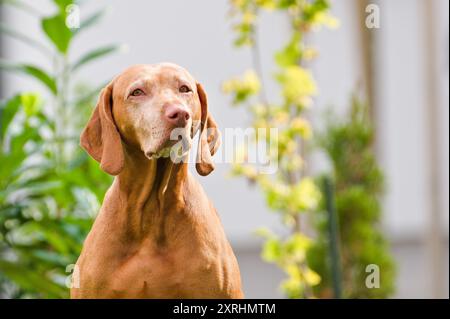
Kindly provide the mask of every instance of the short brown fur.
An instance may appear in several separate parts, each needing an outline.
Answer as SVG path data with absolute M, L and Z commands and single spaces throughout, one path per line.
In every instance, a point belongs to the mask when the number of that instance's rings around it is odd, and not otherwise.
M 201 186 L 189 172 L 186 163 L 173 163 L 170 158 L 152 158 L 146 155 L 159 150 L 167 141 L 166 130 L 169 126 L 157 119 L 163 118 L 164 106 L 168 103 L 177 103 L 189 109 L 192 119 L 202 122 L 196 127 L 187 129 L 200 130 L 197 170 L 201 175 L 208 175 L 214 168 L 211 158 L 221 143 L 219 131 L 208 135 L 205 129 L 218 127 L 207 107 L 207 97 L 202 87 L 184 69 L 172 64 L 134 65 L 117 77 L 103 90 L 92 116 L 81 136 L 81 145 L 101 166 L 108 173 L 116 176 L 112 185 L 106 194 L 101 209 L 87 238 L 77 263 L 77 276 L 73 276 L 72 298 L 243 298 L 239 268 L 231 247 L 227 240 L 218 215 Z M 148 97 L 127 99 L 126 90 L 133 81 L 138 81 L 145 78 L 143 87 L 148 90 Z M 157 123 L 141 131 L 139 125 L 148 113 L 133 114 L 145 106 Z M 182 77 L 193 91 L 188 94 L 180 94 L 174 89 L 179 83 Z M 146 135 L 161 137 L 158 141 L 148 142 Z

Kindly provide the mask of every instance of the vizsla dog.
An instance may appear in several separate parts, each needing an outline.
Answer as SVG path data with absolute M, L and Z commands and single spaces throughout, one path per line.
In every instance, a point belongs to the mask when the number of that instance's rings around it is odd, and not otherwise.
M 71 298 L 243 298 L 238 264 L 231 247 L 227 240 L 217 213 L 200 185 L 189 172 L 186 160 L 186 151 L 182 154 L 183 161 L 174 161 L 167 151 L 179 141 L 171 139 L 171 133 L 175 128 L 185 133 L 185 144 L 190 145 L 196 132 L 200 130 L 196 166 L 199 175 L 208 175 L 214 168 L 211 157 L 220 145 L 220 134 L 216 127 L 216 123 L 208 110 L 206 95 L 201 85 L 184 69 L 174 64 L 164 63 L 152 65 L 138 65 L 130 67 L 114 79 L 102 92 L 93 114 L 81 136 L 81 146 L 97 161 L 105 172 L 115 176 L 114 182 L 106 194 L 100 211 L 86 240 L 77 264 L 79 277 L 71 291 Z

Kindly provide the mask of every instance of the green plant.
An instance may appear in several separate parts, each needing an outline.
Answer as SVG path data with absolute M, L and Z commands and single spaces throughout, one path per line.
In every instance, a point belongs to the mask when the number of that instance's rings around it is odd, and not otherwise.
M 104 11 L 100 11 L 81 21 L 80 28 L 71 30 L 66 25 L 66 8 L 75 2 L 70 0 L 53 0 L 55 12 L 49 16 L 43 15 L 31 6 L 21 1 L 10 0 L 0 2 L 24 10 L 40 21 L 42 31 L 48 40 L 44 43 L 37 42 L 30 36 L 1 23 L 0 32 L 13 37 L 38 50 L 50 61 L 53 66 L 51 72 L 38 65 L 0 60 L 0 69 L 20 73 L 37 80 L 44 87 L 41 92 L 20 92 L 0 105 L 0 291 L 1 297 L 27 297 L 31 296 L 56 298 L 69 296 L 66 282 L 70 271 L 66 267 L 76 262 L 83 241 L 90 227 L 110 178 L 101 172 L 98 167 L 78 146 L 79 133 L 91 111 L 94 97 L 100 88 L 89 89 L 88 85 L 76 85 L 72 80 L 74 75 L 87 64 L 116 51 L 119 47 L 113 44 L 89 51 L 77 59 L 71 58 L 71 47 L 79 34 L 99 21 Z
M 374 131 L 368 116 L 368 107 L 355 96 L 351 100 L 350 112 L 345 120 L 338 121 L 335 115 L 330 114 L 324 133 L 317 138 L 319 146 L 328 156 L 332 164 L 332 178 L 335 182 L 335 192 L 336 210 L 339 222 L 342 277 L 343 296 L 347 298 L 385 298 L 390 296 L 394 291 L 395 266 L 387 243 L 379 229 L 381 210 L 380 198 L 383 192 L 383 176 L 375 158 L 373 149 Z M 332 280 L 330 276 L 329 240 L 327 228 L 328 220 L 322 210 L 315 215 L 318 237 L 308 254 L 309 263 L 314 270 L 321 274 L 323 281 L 314 289 L 320 297 L 332 297 Z M 379 267 L 380 288 L 370 289 L 365 285 L 368 274 L 365 267 L 373 263 Z
M 278 163 L 278 170 L 274 175 L 263 174 L 253 165 L 246 160 L 248 156 L 244 150 L 239 162 L 233 166 L 233 174 L 246 177 L 257 185 L 265 195 L 268 206 L 279 214 L 289 234 L 284 238 L 264 228 L 257 232 L 265 238 L 262 254 L 263 259 L 279 266 L 286 273 L 287 278 L 282 284 L 283 291 L 289 298 L 313 297 L 313 287 L 319 284 L 320 276 L 309 267 L 306 255 L 312 244 L 312 239 L 305 235 L 302 228 L 302 217 L 305 212 L 314 211 L 320 199 L 320 192 L 311 178 L 306 176 L 305 165 L 303 158 L 305 143 L 312 137 L 312 129 L 305 117 L 306 110 L 310 108 L 318 91 L 312 75 L 304 65 L 316 56 L 316 50 L 308 45 L 305 36 L 324 25 L 334 28 L 338 23 L 329 13 L 329 1 L 321 0 L 231 0 L 232 16 L 238 21 L 234 25 L 237 35 L 235 46 L 249 46 L 253 54 L 253 69 L 246 72 L 243 77 L 237 77 L 225 82 L 223 86 L 224 92 L 231 95 L 235 105 L 246 105 L 251 113 L 254 128 L 266 130 L 267 134 L 257 134 L 253 143 L 266 143 L 270 151 L 271 160 Z M 259 56 L 257 27 L 258 15 L 263 10 L 278 10 L 284 12 L 290 20 L 291 30 L 291 37 L 287 44 L 274 55 L 278 68 L 275 79 L 279 86 L 282 97 L 281 103 L 269 102 L 264 84 L 261 79 L 263 74 Z M 270 128 L 278 128 L 278 137 L 268 133 Z

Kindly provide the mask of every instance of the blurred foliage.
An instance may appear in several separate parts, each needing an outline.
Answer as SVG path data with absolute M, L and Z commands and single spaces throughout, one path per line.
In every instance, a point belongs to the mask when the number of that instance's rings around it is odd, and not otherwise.
M 252 142 L 256 144 L 265 143 L 269 152 L 268 156 L 271 162 L 279 163 L 276 174 L 265 174 L 249 160 L 251 154 L 243 150 L 233 166 L 232 175 L 245 177 L 260 188 L 265 195 L 268 207 L 279 214 L 286 229 L 287 236 L 279 236 L 267 229 L 258 230 L 258 234 L 265 238 L 261 257 L 268 262 L 274 263 L 284 271 L 287 277 L 280 286 L 289 298 L 310 298 L 314 297 L 312 288 L 320 283 L 320 276 L 309 267 L 306 255 L 312 245 L 312 240 L 305 235 L 302 228 L 303 213 L 316 210 L 322 194 L 312 179 L 306 176 L 305 165 L 303 159 L 305 144 L 312 136 L 312 129 L 305 117 L 305 111 L 312 106 L 314 97 L 319 93 L 311 72 L 304 65 L 317 56 L 317 51 L 306 43 L 305 37 L 310 33 L 319 30 L 321 26 L 336 27 L 339 22 L 329 14 L 329 1 L 321 0 L 231 0 L 231 9 L 230 14 L 233 21 L 233 28 L 237 35 L 234 44 L 238 47 L 248 46 L 253 52 L 253 69 L 246 71 L 243 76 L 230 79 L 223 84 L 223 91 L 231 96 L 233 104 L 237 106 L 243 105 L 247 107 L 251 114 L 253 128 L 259 130 Z M 291 36 L 287 44 L 275 53 L 274 58 L 278 67 L 274 79 L 279 86 L 281 97 L 281 103 L 268 101 L 262 78 L 263 72 L 260 66 L 257 28 L 259 12 L 277 10 L 285 13 L 290 21 L 291 29 Z M 277 136 L 268 133 L 270 128 L 278 128 Z
M 381 207 L 380 198 L 383 192 L 383 177 L 373 152 L 374 130 L 368 116 L 368 106 L 355 96 L 352 99 L 349 115 L 342 121 L 337 120 L 336 115 L 330 113 L 324 134 L 317 138 L 320 146 L 331 160 L 333 167 L 333 177 L 335 184 L 336 209 L 339 222 L 343 294 L 345 298 L 387 298 L 394 292 L 395 265 L 387 242 L 379 229 L 381 214 Z M 332 279 L 330 275 L 329 240 L 326 212 L 322 210 L 315 215 L 315 220 L 319 236 L 308 253 L 308 258 L 310 266 L 323 277 L 320 284 L 314 288 L 318 296 L 325 297 L 332 297 Z M 380 288 L 374 289 L 367 288 L 365 284 L 368 274 L 365 267 L 370 264 L 377 264 L 380 270 Z
M 79 29 L 69 29 L 66 25 L 66 7 L 76 2 L 69 0 L 54 0 L 54 13 L 48 16 L 41 13 L 25 1 L 5 0 L 0 3 L 27 12 L 40 21 L 41 30 L 46 36 L 46 42 L 38 42 L 31 36 L 0 23 L 0 32 L 22 42 L 41 53 L 53 67 L 49 72 L 41 65 L 0 60 L 0 69 L 25 75 L 42 84 L 42 92 L 20 92 L 0 104 L 0 298 L 20 298 L 33 297 L 56 298 L 68 297 L 67 285 L 70 281 L 70 265 L 75 263 L 79 255 L 83 241 L 90 227 L 104 193 L 111 180 L 78 146 L 80 132 L 92 110 L 93 100 L 102 85 L 97 88 L 74 84 L 73 78 L 82 67 L 120 49 L 115 45 L 95 48 L 73 61 L 70 56 L 72 44 L 78 34 L 99 21 L 104 11 L 97 12 L 81 21 Z

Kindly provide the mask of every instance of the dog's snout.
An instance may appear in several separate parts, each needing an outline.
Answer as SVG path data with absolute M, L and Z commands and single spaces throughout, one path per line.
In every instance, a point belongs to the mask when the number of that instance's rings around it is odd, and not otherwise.
M 180 106 L 174 105 L 168 105 L 165 109 L 165 116 L 167 121 L 172 124 L 178 127 L 184 127 L 187 123 L 190 118 L 190 114 L 187 110 Z

